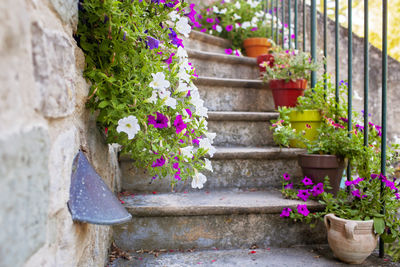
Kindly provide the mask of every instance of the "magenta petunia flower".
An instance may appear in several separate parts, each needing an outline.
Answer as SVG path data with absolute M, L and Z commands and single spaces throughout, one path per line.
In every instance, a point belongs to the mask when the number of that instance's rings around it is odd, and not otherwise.
M 353 196 L 360 198 L 362 198 L 366 197 L 366 195 L 362 195 L 361 197 L 360 191 L 358 189 L 356 190 L 355 190 L 351 192 Z
M 199 31 L 201 32 L 206 32 L 207 30 L 208 29 L 204 28 Z
M 304 201 L 307 201 L 308 197 L 309 199 L 310 194 L 309 190 L 300 190 L 302 189 L 298 190 L 298 192 L 297 196 Z
M 371 178 L 374 179 L 378 177 L 378 174 L 371 174 Z
M 304 216 L 308 216 L 309 212 L 310 213 L 308 209 L 307 210 L 307 205 L 298 205 L 297 208 L 298 213 L 304 215 Z
M 254 27 L 250 30 L 253 31 L 257 31 L 259 29 L 256 27 Z
M 290 175 L 288 173 L 284 173 L 283 176 L 284 180 L 289 181 L 290 179 Z
M 312 185 L 313 185 L 313 183 L 311 179 L 306 176 L 305 176 L 303 180 L 302 181 L 305 186 Z
M 154 116 L 150 115 L 148 115 L 148 124 L 151 125 L 152 125 L 156 128 L 162 129 L 163 128 L 167 128 L 168 126 L 168 118 L 162 114 L 158 112 L 157 111 L 156 119 Z
M 161 156 L 161 158 L 157 159 L 154 163 L 153 161 L 152 167 L 162 167 L 165 163 L 166 162 L 164 158 Z
M 294 34 L 292 34 L 291 37 L 291 39 L 295 39 L 296 35 Z
M 233 25 L 229 24 L 231 25 L 228 25 L 225 27 L 226 31 L 230 32 L 231 31 L 233 30 Z
M 229 48 L 227 49 L 225 49 L 225 54 L 231 55 L 233 52 L 233 50 Z
M 172 58 L 175 54 L 176 53 L 171 53 L 170 57 L 165 61 L 166 63 L 167 65 L 168 63 L 168 68 L 170 68 L 170 64 L 172 63 Z
M 280 213 L 280 217 L 288 217 L 290 216 L 290 212 L 292 211 L 291 209 L 287 207 L 288 208 L 285 208 L 283 209 L 281 215 Z
M 175 169 L 179 169 L 179 163 L 177 162 L 175 163 L 173 163 L 172 167 Z
M 293 189 L 293 183 L 290 183 L 285 186 L 284 185 L 284 189 Z
M 323 183 L 318 183 L 317 185 L 313 186 L 313 188 L 311 190 L 313 196 L 317 196 L 323 193 L 324 192 Z
M 183 122 L 182 115 L 177 115 L 174 121 L 174 125 L 176 129 L 176 133 L 179 134 L 182 130 L 186 129 L 187 126 L 188 125 Z
M 192 118 L 192 113 L 190 109 L 185 109 L 189 116 L 189 118 Z
M 212 18 L 208 18 L 207 17 L 206 22 L 212 24 L 210 23 L 214 23 L 214 19 Z
M 200 144 L 200 140 L 198 139 L 194 139 L 193 138 L 192 143 L 198 145 Z
M 239 52 L 240 51 L 236 49 L 235 51 L 235 55 L 238 56 L 240 56 Z
M 197 13 L 194 8 L 195 6 L 196 5 L 192 3 L 191 5 L 190 3 L 190 12 L 187 14 L 185 14 L 191 21 L 193 23 L 196 21 L 195 16 Z

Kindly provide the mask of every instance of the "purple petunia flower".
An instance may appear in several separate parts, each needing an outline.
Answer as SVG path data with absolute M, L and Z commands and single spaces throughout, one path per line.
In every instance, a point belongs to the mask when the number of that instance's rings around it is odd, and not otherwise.
M 190 109 L 185 109 L 189 116 L 189 118 L 192 118 L 192 113 Z
M 371 178 L 374 179 L 378 177 L 378 174 L 371 174 Z
M 225 54 L 231 55 L 233 52 L 233 50 L 229 48 L 227 49 L 225 49 Z
M 310 194 L 309 190 L 298 190 L 298 194 L 297 196 L 304 201 L 308 201 L 306 200 L 309 198 Z
M 366 197 L 366 195 L 362 195 L 361 197 L 360 191 L 358 189 L 356 190 L 355 190 L 351 192 L 353 196 L 360 198 L 362 198 Z
M 207 30 L 208 29 L 204 28 L 199 31 L 201 32 L 206 32 Z
M 126 41 L 126 36 L 127 32 L 125 30 L 123 36 L 123 41 Z
M 190 12 L 186 14 L 185 15 L 189 18 L 192 23 L 194 23 L 196 21 L 195 16 L 197 13 L 194 8 L 195 6 L 196 5 L 192 3 L 191 5 L 190 3 Z
M 183 122 L 182 115 L 177 115 L 175 120 L 174 121 L 174 125 L 176 129 L 176 134 L 179 134 L 182 130 L 186 129 L 187 126 L 188 125 Z
M 177 37 L 177 33 L 171 28 L 168 29 L 172 32 L 168 34 L 168 35 L 170 39 L 172 44 L 176 45 L 177 47 L 181 46 L 184 47 L 182 43 L 183 40 Z
M 157 159 L 154 163 L 153 161 L 152 167 L 162 167 L 165 163 L 166 162 L 164 158 L 161 156 L 161 158 Z
M 318 183 L 317 185 L 313 186 L 313 188 L 311 190 L 313 196 L 317 196 L 323 193 L 324 192 L 323 183 Z
M 207 17 L 206 22 L 211 24 L 214 23 L 214 19 L 212 18 L 208 18 Z
M 230 32 L 231 30 L 232 32 L 233 26 L 234 25 L 229 24 L 231 25 L 228 25 L 225 27 L 226 31 Z
M 285 186 L 284 185 L 284 189 L 293 189 L 293 183 L 290 183 Z
M 196 138 L 197 139 L 193 139 L 192 142 L 194 144 L 198 145 L 199 147 L 200 141 L 200 140 Z
M 250 30 L 253 31 L 257 31 L 259 29 L 256 27 L 254 27 Z
M 151 125 L 152 125 L 156 128 L 162 129 L 163 128 L 167 128 L 168 126 L 168 118 L 162 114 L 158 112 L 157 111 L 156 119 L 154 116 L 150 115 L 148 115 L 148 124 Z
M 146 42 L 149 47 L 150 50 L 155 49 L 159 47 L 159 40 L 150 36 L 147 36 L 148 41 Z
M 283 176 L 284 180 L 289 181 L 290 179 L 290 175 L 288 173 L 284 173 Z
M 179 163 L 177 162 L 175 163 L 173 163 L 172 167 L 175 169 L 179 169 Z
M 306 176 L 305 176 L 303 180 L 302 181 L 305 186 L 312 185 L 313 185 L 313 183 L 311 179 Z
M 298 213 L 304 215 L 304 216 L 308 216 L 309 212 L 310 213 L 308 209 L 307 210 L 307 205 L 298 205 L 297 208 Z
M 172 58 L 175 54 L 176 53 L 171 53 L 170 57 L 166 60 L 167 65 L 168 63 L 168 68 L 170 68 L 170 64 L 172 63 Z
M 292 211 L 291 209 L 287 207 L 288 208 L 285 208 L 283 209 L 281 215 L 280 213 L 280 217 L 288 217 L 290 216 L 290 212 Z

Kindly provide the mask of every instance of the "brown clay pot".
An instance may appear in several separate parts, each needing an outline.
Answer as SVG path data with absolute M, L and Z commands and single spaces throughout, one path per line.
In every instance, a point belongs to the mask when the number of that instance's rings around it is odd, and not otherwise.
M 328 241 L 330 247 L 337 258 L 344 262 L 352 264 L 362 264 L 366 258 L 370 255 L 377 245 L 378 235 L 373 232 L 373 220 L 364 221 L 348 220 L 337 217 L 333 214 L 327 214 L 324 218 L 324 222 L 327 229 Z
M 343 171 L 346 165 L 346 161 L 342 158 L 332 155 L 306 154 L 300 154 L 298 160 L 299 164 L 303 171 L 303 175 L 309 177 L 315 183 L 323 183 L 326 176 L 328 176 L 332 189 L 326 191 L 335 195 L 336 195 L 339 189 L 342 177 Z
M 249 38 L 245 39 L 243 43 L 243 47 L 245 48 L 246 55 L 249 57 L 253 57 L 255 58 L 260 55 L 264 54 L 268 54 L 271 47 L 271 43 L 269 42 L 267 38 L 257 37 L 255 38 Z

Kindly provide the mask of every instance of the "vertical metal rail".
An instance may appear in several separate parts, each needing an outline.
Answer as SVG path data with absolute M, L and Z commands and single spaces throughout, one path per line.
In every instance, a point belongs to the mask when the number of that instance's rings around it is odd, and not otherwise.
M 386 117 L 387 113 L 387 15 L 388 17 L 387 10 L 387 0 L 383 0 L 382 6 L 383 10 L 382 37 L 382 120 L 381 153 L 381 173 L 386 176 L 386 141 L 387 133 L 386 129 L 387 125 Z M 382 258 L 384 255 L 384 242 L 381 237 L 379 240 L 379 256 Z M 383 182 L 381 180 L 381 197 L 382 197 L 384 186 Z M 385 204 L 384 202 L 382 207 L 381 214 L 385 214 Z
M 324 22 L 323 27 L 324 28 L 323 33 L 323 37 L 324 55 L 324 59 L 328 58 L 327 57 L 327 0 L 324 0 L 323 3 L 323 10 L 324 14 L 323 18 Z M 325 60 L 324 65 L 324 73 L 326 76 L 327 70 L 327 63 Z M 325 75 L 324 82 L 324 88 L 326 92 L 327 86 L 327 80 Z
M 352 97 L 353 93 L 352 88 L 352 0 L 348 0 L 348 132 L 352 131 Z M 350 161 L 349 161 L 347 169 L 347 180 L 350 181 L 352 180 L 351 173 L 351 166 Z M 349 134 L 350 139 L 351 138 L 351 134 Z
M 284 15 L 285 3 L 283 0 L 281 4 L 282 5 L 281 8 L 281 18 L 282 16 L 281 24 L 282 34 L 281 39 L 281 43 L 283 49 L 284 47 L 284 39 L 285 33 L 284 35 L 285 29 L 285 19 Z
M 316 0 L 312 0 L 311 3 L 311 56 L 313 60 L 317 60 L 316 55 L 316 29 L 317 25 L 316 20 L 316 11 L 317 13 L 316 6 Z M 311 88 L 314 88 L 316 83 L 316 72 L 314 71 L 312 71 L 311 76 Z
M 368 118 L 369 111 L 368 106 L 368 101 L 369 95 L 368 97 L 369 85 L 369 31 L 369 19 L 368 0 L 364 0 L 364 146 L 368 146 L 368 135 L 369 131 Z
M 336 102 L 339 102 L 339 0 L 335 0 L 335 96 Z
M 294 27 L 295 41 L 295 48 L 297 51 L 298 47 L 298 4 L 297 0 L 295 0 L 294 3 L 295 7 L 294 8 L 295 16 L 294 21 L 295 19 L 294 24 L 294 25 L 295 29 Z
M 303 0 L 303 50 L 305 53 L 306 49 L 306 0 Z
M 274 13 L 274 0 L 271 0 L 271 14 L 270 12 L 271 16 L 271 21 L 270 19 L 271 25 L 271 40 L 274 40 L 274 26 L 273 28 L 274 22 L 274 16 L 275 18 Z
M 291 0 L 288 0 L 288 31 L 289 29 L 288 34 L 288 39 L 289 49 L 291 49 L 291 42 L 292 44 L 291 39 L 292 39 L 291 36 L 292 32 L 291 34 L 291 24 L 292 26 L 291 21 Z
M 278 0 L 275 1 L 276 8 L 275 6 L 276 10 L 276 16 L 275 14 L 276 20 L 276 26 L 275 30 L 276 34 L 275 40 L 277 46 L 278 45 L 279 39 L 278 40 L 279 27 L 278 23 L 279 19 L 278 13 L 279 9 L 279 4 Z

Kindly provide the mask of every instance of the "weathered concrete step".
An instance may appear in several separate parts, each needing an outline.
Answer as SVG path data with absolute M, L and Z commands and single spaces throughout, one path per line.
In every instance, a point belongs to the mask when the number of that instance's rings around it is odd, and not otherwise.
M 217 151 L 211 159 L 214 172 L 203 172 L 207 177 L 207 181 L 204 185 L 204 190 L 220 190 L 226 188 L 238 188 L 242 189 L 261 188 L 277 188 L 281 186 L 282 176 L 286 171 L 296 180 L 301 179 L 302 173 L 297 161 L 297 155 L 306 151 L 302 149 L 291 149 L 275 147 L 217 147 Z M 138 192 L 171 192 L 171 190 L 178 192 L 189 192 L 198 190 L 191 188 L 191 178 L 184 183 L 180 182 L 173 188 L 170 186 L 171 178 L 166 177 L 162 179 L 153 180 L 145 171 L 133 167 L 132 162 L 129 158 L 124 156 L 120 158 L 120 167 L 122 174 L 121 184 L 123 190 Z
M 273 246 L 286 247 L 302 244 L 317 244 L 326 242 L 324 228 L 321 222 L 316 229 L 312 229 L 305 223 L 294 223 L 287 219 L 283 219 L 279 215 L 284 207 L 296 208 L 298 204 L 305 204 L 299 201 L 283 199 L 280 192 L 276 191 L 257 191 L 253 192 L 233 191 L 227 191 L 180 193 L 156 194 L 123 197 L 124 205 L 133 217 L 132 221 L 126 224 L 114 227 L 114 239 L 117 246 L 124 250 L 132 251 L 140 249 L 153 249 L 157 248 L 172 249 L 187 249 L 195 247 L 200 249 L 215 248 L 248 248 L 254 244 L 263 248 Z M 307 205 L 311 211 L 320 210 L 322 206 L 316 202 L 311 202 Z
M 214 143 L 217 146 L 261 146 L 274 145 L 273 137 L 270 128 L 271 125 L 270 120 L 275 119 L 280 115 L 275 112 L 243 112 L 221 111 L 208 111 L 208 123 L 209 131 L 217 133 Z
M 226 49 L 231 47 L 232 43 L 228 40 L 218 37 L 197 31 L 192 30 L 190 34 L 190 38 L 185 38 L 183 39 L 183 43 L 185 47 L 185 49 L 192 49 L 211 52 L 224 54 Z
M 275 247 L 260 249 L 242 249 L 220 250 L 221 249 L 186 251 L 179 251 L 159 252 L 156 258 L 154 254 L 146 253 L 130 253 L 131 260 L 117 259 L 110 267 L 125 267 L 164 266 L 202 266 L 225 267 L 250 267 L 254 266 L 261 267 L 323 267 L 338 267 L 350 266 L 337 260 L 327 245 L 314 245 L 312 246 L 298 246 L 290 248 L 279 248 Z M 375 251 L 372 255 L 368 257 L 362 266 L 374 267 L 377 266 L 387 267 L 392 266 L 397 266 L 400 264 L 391 262 L 389 257 L 385 256 L 383 259 L 379 258 L 378 251 Z
M 204 77 L 200 76 L 195 82 L 199 89 L 201 97 L 204 99 L 206 107 L 211 111 L 216 111 L 220 110 L 229 111 L 250 111 L 257 112 L 274 111 L 274 104 L 272 94 L 268 87 L 268 84 L 264 84 L 261 80 L 235 79 L 226 78 Z
M 257 79 L 259 76 L 259 70 L 255 58 L 245 57 L 241 57 L 223 54 L 219 53 L 209 52 L 197 50 L 192 50 L 188 49 L 189 61 L 193 63 L 196 68 L 197 74 L 203 76 L 225 78 L 253 79 Z

